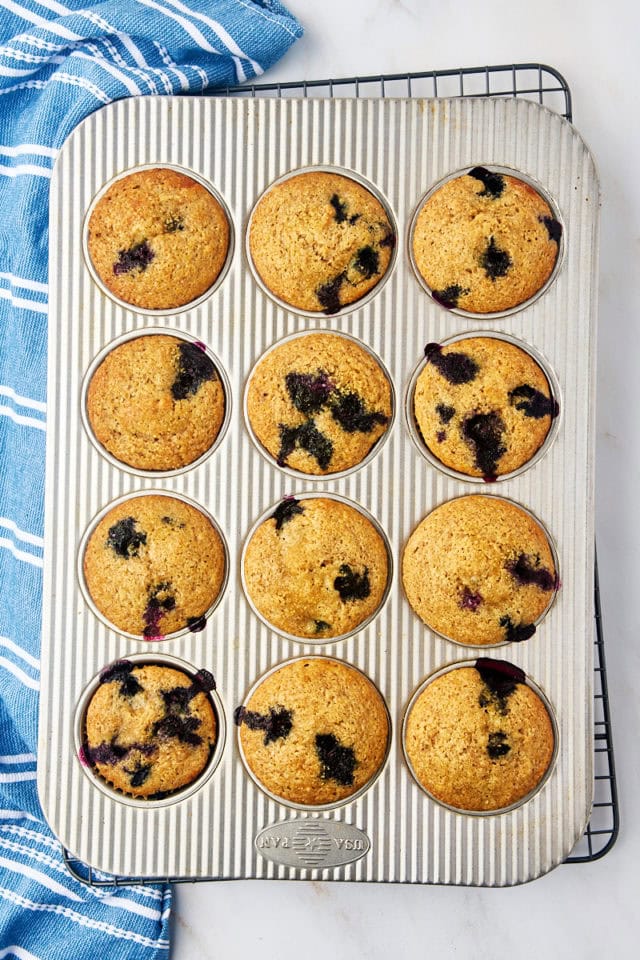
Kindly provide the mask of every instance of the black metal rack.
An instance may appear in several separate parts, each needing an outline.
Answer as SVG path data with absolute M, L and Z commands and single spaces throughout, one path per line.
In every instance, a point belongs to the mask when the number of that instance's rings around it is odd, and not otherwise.
M 531 99 L 572 121 L 572 100 L 568 84 L 559 72 L 550 66 L 534 63 L 523 63 L 334 79 L 245 85 L 241 87 L 216 89 L 207 93 L 218 96 L 283 97 L 513 97 Z M 594 585 L 594 613 L 596 631 L 594 657 L 594 800 L 591 818 L 583 835 L 564 863 L 578 863 L 594 861 L 604 856 L 616 842 L 619 826 L 618 800 L 609 705 L 597 562 L 596 558 Z M 64 862 L 71 873 L 82 882 L 98 887 L 161 882 L 195 882 L 171 877 L 153 879 L 116 877 L 105 874 L 85 864 L 63 849 Z

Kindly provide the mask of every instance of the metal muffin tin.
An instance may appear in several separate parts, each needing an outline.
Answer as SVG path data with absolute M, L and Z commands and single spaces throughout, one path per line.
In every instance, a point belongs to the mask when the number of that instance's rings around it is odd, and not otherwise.
M 108 873 L 139 878 L 311 878 L 509 886 L 541 876 L 567 857 L 589 819 L 593 787 L 593 578 L 594 378 L 599 187 L 592 157 L 574 128 L 554 112 L 525 99 L 293 99 L 130 98 L 96 111 L 75 130 L 60 152 L 52 180 L 45 555 L 38 782 L 43 809 L 53 830 L 73 856 Z M 562 417 L 555 438 L 529 468 L 486 488 L 527 508 L 545 525 L 556 545 L 563 584 L 552 607 L 528 642 L 501 646 L 498 655 L 522 668 L 548 699 L 557 729 L 557 756 L 549 777 L 531 799 L 510 812 L 480 817 L 448 810 L 430 800 L 414 781 L 403 758 L 401 734 L 405 708 L 427 675 L 455 663 L 488 653 L 441 639 L 424 626 L 406 602 L 399 574 L 403 545 L 420 520 L 442 501 L 479 490 L 476 484 L 445 474 L 420 454 L 404 418 L 396 415 L 384 444 L 357 471 L 313 481 L 314 497 L 325 491 L 359 504 L 379 522 L 391 545 L 394 573 L 387 602 L 370 624 L 344 640 L 307 643 L 286 639 L 268 628 L 251 610 L 241 586 L 240 557 L 245 537 L 265 510 L 285 496 L 309 491 L 309 478 L 296 478 L 269 463 L 253 443 L 244 418 L 242 396 L 253 364 L 276 340 L 305 329 L 344 331 L 371 347 L 389 372 L 400 408 L 425 345 L 476 331 L 506 334 L 545 358 L 559 386 Z M 391 738 L 385 769 L 364 794 L 330 811 L 296 811 L 266 796 L 244 770 L 231 717 L 248 689 L 275 664 L 310 653 L 337 657 L 361 669 L 381 691 L 390 712 Z M 451 174 L 477 165 L 512 169 L 545 189 L 564 225 L 562 264 L 542 295 L 505 317 L 465 317 L 441 307 L 425 292 L 410 263 L 409 238 L 413 213 L 432 186 Z M 94 614 L 84 599 L 76 571 L 81 539 L 92 518 L 115 499 L 150 489 L 184 495 L 213 515 L 228 545 L 230 576 L 224 595 L 202 632 L 151 643 L 118 634 Z M 77 716 L 96 675 L 114 659 L 167 656 L 215 674 L 219 709 L 227 718 L 227 738 L 215 771 L 197 788 L 172 802 L 129 804 L 91 781 L 77 754 Z M 388 277 L 370 296 L 331 317 L 303 315 L 278 305 L 257 284 L 246 258 L 244 235 L 254 204 L 269 185 L 289 173 L 311 167 L 339 169 L 369 183 L 388 205 L 398 229 L 396 256 Z M 107 296 L 93 278 L 83 256 L 83 224 L 93 200 L 110 180 L 139 166 L 177 165 L 213 187 L 228 209 L 236 242 L 228 271 L 212 292 L 191 306 L 161 315 L 131 309 Z M 151 328 L 182 333 L 207 345 L 227 375 L 229 418 L 226 434 L 211 456 L 177 475 L 158 477 L 120 468 L 101 455 L 83 428 L 82 381 L 97 355 L 119 337 Z

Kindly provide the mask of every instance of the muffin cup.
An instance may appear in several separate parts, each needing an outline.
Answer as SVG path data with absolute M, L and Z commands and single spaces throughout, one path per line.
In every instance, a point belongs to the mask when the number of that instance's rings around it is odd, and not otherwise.
M 246 583 L 244 567 L 247 548 L 256 530 L 273 515 L 274 511 L 282 500 L 270 506 L 255 522 L 245 538 L 240 560 L 241 581 L 245 597 L 252 611 L 269 629 L 288 640 L 299 643 L 319 645 L 336 643 L 346 639 L 363 630 L 379 615 L 389 595 L 393 577 L 393 557 L 391 547 L 386 534 L 377 520 L 361 506 L 343 496 L 323 490 L 319 491 L 296 493 L 294 498 L 296 501 L 308 499 L 331 499 L 342 503 L 356 510 L 370 522 L 382 539 L 387 557 L 387 580 L 384 592 L 376 609 L 352 630 L 336 636 L 315 638 L 290 634 L 274 625 L 258 610 L 251 597 Z
M 111 465 L 133 475 L 158 479 L 166 478 L 180 475 L 196 468 L 205 462 L 218 448 L 222 442 L 227 431 L 231 416 L 231 388 L 227 374 L 221 363 L 209 347 L 187 332 L 167 327 L 146 327 L 136 330 L 131 330 L 109 343 L 96 355 L 84 376 L 81 387 L 81 417 L 83 426 L 92 444 Z M 88 392 L 93 376 L 102 363 L 113 350 L 125 343 L 136 340 L 143 336 L 170 336 L 188 343 L 197 344 L 212 362 L 223 389 L 225 409 L 223 419 L 216 437 L 210 447 L 190 463 L 177 468 L 164 470 L 148 470 L 132 466 L 118 459 L 104 447 L 95 434 L 89 419 L 87 407 Z
M 454 171 L 438 181 L 421 197 L 410 221 L 407 244 L 410 262 L 415 276 L 420 285 L 439 307 L 461 317 L 476 320 L 488 320 L 504 318 L 521 311 L 534 304 L 548 289 L 554 282 L 562 266 L 565 253 L 565 226 L 557 205 L 542 185 L 528 175 L 517 169 L 492 163 L 479 162 Z M 436 299 L 431 288 L 422 275 L 416 263 L 413 246 L 414 235 L 417 219 L 426 201 L 447 182 L 463 176 L 476 167 L 481 167 L 495 173 L 513 177 L 527 184 L 539 194 L 552 211 L 553 217 L 561 226 L 561 232 L 555 264 L 547 280 L 533 295 L 522 302 L 507 309 L 494 312 L 474 312 L 455 307 L 446 306 Z
M 561 581 L 557 548 L 554 540 L 546 527 L 534 513 L 521 504 L 509 498 L 485 493 L 477 495 L 503 501 L 518 509 L 529 516 L 538 526 L 544 534 L 552 554 L 556 577 L 556 585 L 552 591 L 547 604 L 541 614 L 534 620 L 532 625 L 537 629 L 552 608 L 561 586 Z M 504 647 L 513 644 L 521 643 L 524 641 L 504 640 L 494 643 L 472 644 L 457 640 L 444 634 L 422 620 L 416 611 L 411 607 L 412 615 L 418 618 L 425 628 L 437 636 L 460 647 L 479 651 Z M 443 504 L 438 504 L 418 522 L 420 523 Z M 462 499 L 467 496 L 473 496 L 477 494 L 464 494 L 457 498 L 450 499 Z M 402 557 L 408 541 L 407 537 L 402 550 Z M 411 532 L 415 530 L 419 524 L 416 525 Z M 523 642 L 530 642 L 530 639 Z
M 552 726 L 554 744 L 552 756 L 545 772 L 532 790 L 508 806 L 490 810 L 472 810 L 455 807 L 437 798 L 421 783 L 407 754 L 406 743 L 407 724 L 412 710 L 422 693 L 434 680 L 454 670 L 465 667 L 474 668 L 480 659 L 491 661 L 487 658 L 475 658 L 477 659 L 460 661 L 440 667 L 425 678 L 415 690 L 406 706 L 402 722 L 401 737 L 403 756 L 407 767 L 417 786 L 432 802 L 454 813 L 475 817 L 495 817 L 512 811 L 526 804 L 542 790 L 554 771 L 559 751 L 559 730 L 555 711 L 550 701 L 540 687 L 525 674 L 523 682 L 539 697 L 545 707 Z M 494 661 L 498 663 L 507 663 L 508 667 L 513 665 L 505 661 Z
M 243 411 L 246 428 L 256 448 L 272 467 L 294 478 L 312 482 L 340 479 L 364 467 L 371 462 L 385 444 L 394 424 L 396 415 L 396 399 L 395 390 L 391 376 L 381 359 L 367 344 L 348 333 L 342 331 L 319 329 L 308 329 L 287 336 L 272 344 L 255 362 L 246 380 L 243 399 Z M 250 382 L 259 364 L 271 353 L 283 344 L 318 333 L 332 334 L 353 343 L 370 355 L 380 368 L 390 386 L 391 402 L 391 414 L 385 431 L 374 443 L 367 454 L 357 463 L 347 469 L 330 473 L 316 474 L 308 473 L 286 466 L 281 466 L 276 459 L 264 446 L 254 432 L 248 413 L 248 395 Z
M 427 445 L 417 424 L 414 409 L 414 397 L 418 379 L 428 361 L 425 356 L 413 371 L 405 397 L 405 417 L 408 430 L 415 445 L 423 457 L 436 469 L 449 476 L 464 482 L 485 485 L 515 478 L 532 468 L 545 456 L 555 440 L 559 431 L 563 408 L 560 385 L 553 369 L 539 351 L 510 334 L 493 331 L 481 331 L 458 334 L 441 341 L 440 346 L 449 346 L 455 343 L 462 343 L 468 339 L 483 338 L 501 340 L 517 347 L 525 353 L 539 366 L 546 378 L 549 386 L 551 399 L 557 404 L 558 412 L 552 419 L 545 439 L 530 459 L 515 470 L 497 476 L 489 480 L 481 476 L 473 476 L 454 469 L 443 463 Z
M 319 319 L 334 319 L 354 312 L 368 303 L 379 294 L 393 272 L 397 256 L 399 234 L 396 219 L 387 200 L 373 184 L 354 170 L 340 167 L 319 165 L 298 168 L 290 171 L 270 183 L 256 199 L 247 222 L 245 230 L 245 257 L 256 284 L 269 299 L 286 311 L 301 316 Z M 384 274 L 371 290 L 358 299 L 329 314 L 321 310 L 314 311 L 296 307 L 274 294 L 262 279 L 254 263 L 250 248 L 250 234 L 253 217 L 260 202 L 271 189 L 292 178 L 305 173 L 329 173 L 339 175 L 356 182 L 367 190 L 376 198 L 383 208 L 393 231 L 395 241 L 388 266 Z
M 203 788 L 214 773 L 220 762 L 225 747 L 226 737 L 226 721 L 221 699 L 215 689 L 207 692 L 207 696 L 211 703 L 216 719 L 216 740 L 207 763 L 201 773 L 190 783 L 158 798 L 137 798 L 126 794 L 110 784 L 95 770 L 87 758 L 85 720 L 89 703 L 100 685 L 100 679 L 102 672 L 114 663 L 105 665 L 100 672 L 91 679 L 85 688 L 76 706 L 74 718 L 74 735 L 75 753 L 84 773 L 96 788 L 111 799 L 123 804 L 143 809 L 151 809 L 171 805 L 187 799 Z M 137 666 L 156 665 L 176 669 L 194 680 L 198 671 L 195 667 L 173 656 L 162 654 L 133 654 L 121 659 Z
M 84 217 L 82 232 L 82 245 L 85 264 L 93 280 L 102 293 L 115 303 L 129 311 L 146 316 L 169 316 L 193 309 L 209 298 L 222 283 L 230 267 L 234 253 L 235 242 L 233 221 L 227 204 L 212 184 L 196 172 L 171 163 L 152 163 L 141 165 L 125 170 L 107 182 L 94 197 Z M 229 239 L 227 252 L 223 266 L 212 285 L 196 298 L 184 304 L 174 307 L 157 309 L 140 307 L 116 296 L 103 282 L 96 270 L 89 252 L 89 221 L 96 206 L 110 187 L 115 183 L 135 173 L 155 169 L 169 169 L 188 177 L 202 186 L 213 196 L 223 210 L 229 229 Z
M 167 491 L 159 489 L 145 489 L 122 496 L 106 505 L 96 514 L 87 528 L 80 542 L 77 557 L 77 575 L 80 588 L 86 603 L 96 617 L 106 626 L 121 636 L 146 643 L 163 642 L 202 630 L 224 597 L 229 579 L 229 551 L 225 536 L 214 518 L 202 505 L 175 491 Z M 121 629 L 110 621 L 99 609 L 91 596 L 84 573 L 84 556 L 89 539 L 100 521 L 115 507 L 128 500 L 144 496 L 159 496 L 177 499 L 196 509 L 207 519 L 218 534 L 224 551 L 224 572 L 219 592 L 210 607 L 198 618 L 197 625 L 184 627 L 178 631 L 155 637 L 146 637 L 140 634 L 134 634 Z
M 339 808 L 357 800 L 370 790 L 380 777 L 388 763 L 392 736 L 392 730 L 391 719 L 386 701 L 377 686 L 360 668 L 349 662 L 343 661 L 335 657 L 314 654 L 293 658 L 283 661 L 271 667 L 255 681 L 247 691 L 241 703 L 246 704 L 254 693 L 267 678 L 275 673 L 281 668 L 293 663 L 305 660 L 327 660 L 342 664 L 359 673 L 368 680 L 376 690 L 384 707 L 387 719 L 388 732 L 387 741 L 384 757 L 377 770 L 368 781 L 352 794 L 334 802 L 322 804 L 310 804 L 298 803 L 279 796 L 267 789 L 254 773 L 246 759 L 240 735 L 240 725 L 236 723 L 238 752 L 245 770 L 257 788 L 272 800 L 285 807 L 301 811 L 317 812 Z

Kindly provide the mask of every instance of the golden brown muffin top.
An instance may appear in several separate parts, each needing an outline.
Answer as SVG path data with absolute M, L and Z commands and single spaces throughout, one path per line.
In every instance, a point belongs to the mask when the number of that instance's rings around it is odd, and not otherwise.
M 323 497 L 298 499 L 292 497 L 284 500 L 269 517 L 257 527 L 246 546 L 244 558 L 244 577 L 247 593 L 259 613 L 277 629 L 293 636 L 323 640 L 350 633 L 375 613 L 383 599 L 388 581 L 388 557 L 384 539 L 370 520 L 356 508 L 341 501 Z
M 223 586 L 226 566 L 225 549 L 220 535 L 209 519 L 197 508 L 176 497 L 151 494 L 127 499 L 111 509 L 98 523 L 88 538 L 83 560 L 84 575 L 88 591 L 100 612 L 119 629 L 149 639 L 157 638 L 188 628 L 193 630 L 202 629 L 209 609 L 217 599 Z
M 260 198 L 252 216 L 249 231 L 249 245 L 252 261 L 265 286 L 279 299 L 296 308 L 313 312 L 336 313 L 344 306 L 359 300 L 381 280 L 390 263 L 395 239 L 386 211 L 378 199 L 359 182 L 341 174 L 319 171 L 308 171 L 288 178 L 274 185 Z
M 121 300 L 143 309 L 169 309 L 183 306 L 196 299 L 211 287 L 223 269 L 229 247 L 230 231 L 226 214 L 216 197 L 199 182 L 179 171 L 163 167 L 138 170 L 113 182 L 95 204 L 88 222 L 88 252 L 97 274 L 108 289 Z
M 251 375 L 247 392 L 247 413 L 252 428 L 257 438 L 279 465 L 312 474 L 331 474 L 353 467 L 363 460 L 388 427 L 392 412 L 390 383 L 377 361 L 365 348 L 349 338 L 331 333 L 313 333 L 289 339 L 268 352 L 259 362 Z
M 412 244 L 415 266 L 437 300 L 444 305 L 482 314 L 505 311 L 525 302 L 542 288 L 551 274 L 558 256 L 562 228 L 545 199 L 529 184 L 516 177 L 477 167 L 467 173 L 449 180 L 428 196 L 417 215 L 414 226 Z
M 225 393 L 214 364 L 201 344 L 162 334 L 152 334 L 125 341 L 110 351 L 94 372 L 87 391 L 87 415 L 96 438 L 117 460 L 136 468 L 155 471 L 173 470 L 192 463 L 211 447 L 218 435 L 225 414 Z
M 554 598 L 558 583 L 553 555 L 547 536 L 537 521 L 514 503 L 495 497 L 474 494 L 447 501 L 432 511 L 413 531 L 404 549 L 402 564 L 403 585 L 410 604 L 426 625 L 440 634 L 459 643 L 478 645 L 523 641 L 532 636 L 539 621 Z
M 386 756 L 389 733 L 388 716 L 384 702 L 376 687 L 356 668 L 335 660 L 322 658 L 307 658 L 284 664 L 261 681 L 245 704 L 236 710 L 235 716 L 245 760 L 255 776 L 267 791 L 292 803 L 319 805 L 340 801 L 358 792 L 379 770 Z
M 207 692 L 213 689 L 213 677 L 206 671 L 201 671 L 193 678 L 179 670 L 161 665 L 135 665 L 124 659 L 113 664 L 101 673 L 100 684 L 90 700 L 86 713 L 83 749 L 84 758 L 104 780 L 127 795 L 143 798 L 155 798 L 174 791 L 194 781 L 207 765 L 217 738 L 216 717 Z
M 515 470 L 529 461 L 544 442 L 558 409 L 557 401 L 553 398 L 546 375 L 530 354 L 516 345 L 496 337 L 468 337 L 447 345 L 429 344 L 426 349 L 426 361 L 416 380 L 413 398 L 413 412 L 420 435 L 433 455 L 448 467 L 465 474 L 491 480 Z
M 407 718 L 405 730 L 405 750 L 416 779 L 435 798 L 458 809 L 472 811 L 486 811 L 506 808 L 527 796 L 543 778 L 552 760 L 555 740 L 552 723 L 547 708 L 536 692 L 524 682 L 524 675 L 520 669 L 502 661 L 478 660 L 476 667 L 457 667 L 428 682 L 413 704 Z

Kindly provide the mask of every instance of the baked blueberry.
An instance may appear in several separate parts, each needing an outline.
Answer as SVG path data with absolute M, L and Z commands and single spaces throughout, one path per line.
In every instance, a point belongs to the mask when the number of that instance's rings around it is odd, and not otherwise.
M 552 418 L 557 416 L 559 412 L 559 406 L 556 400 L 528 384 L 521 384 L 509 391 L 509 400 L 513 406 L 527 417 L 538 419 L 548 416 Z
M 460 298 L 469 294 L 470 290 L 458 284 L 451 284 L 439 290 L 432 290 L 431 293 L 434 300 L 449 309 L 457 307 Z
M 153 260 L 155 255 L 153 251 L 146 240 L 145 240 L 125 250 L 120 250 L 118 254 L 118 259 L 113 265 L 113 272 L 117 277 L 135 270 L 144 271 Z
M 371 587 L 367 567 L 365 567 L 362 573 L 353 570 L 349 564 L 342 564 L 339 569 L 339 576 L 334 579 L 334 587 L 339 594 L 342 601 L 346 602 L 354 600 L 364 600 L 371 594 Z
M 142 691 L 142 687 L 137 679 L 132 673 L 134 666 L 130 661 L 122 660 L 116 662 L 100 674 L 100 683 L 106 683 L 117 681 L 120 683 L 120 694 L 125 697 L 129 698 Z
M 369 433 L 378 425 L 385 427 L 389 420 L 388 416 L 378 411 L 367 411 L 363 399 L 354 391 L 346 393 L 337 391 L 330 404 L 331 414 L 345 432 L 350 433 L 358 432 Z
M 507 755 L 511 749 L 507 734 L 502 731 L 495 731 L 488 734 L 487 751 L 490 757 L 495 760 Z
M 480 191 L 479 196 L 488 196 L 494 198 L 500 197 L 504 191 L 505 185 L 504 177 L 496 172 L 492 172 L 483 167 L 478 166 L 469 171 L 469 176 L 474 178 L 482 182 L 484 189 Z
M 505 639 L 509 642 L 514 642 L 518 643 L 529 639 L 536 631 L 535 624 L 521 623 L 514 623 L 509 615 L 504 615 L 499 619 L 500 626 L 504 628 L 505 632 Z
M 244 724 L 251 730 L 259 730 L 264 732 L 264 745 L 289 737 L 293 724 L 293 713 L 281 704 L 269 707 L 268 712 L 264 714 L 249 710 L 244 706 L 239 706 L 234 712 L 234 720 L 237 726 Z
M 357 762 L 354 750 L 350 747 L 346 747 L 340 744 L 339 740 L 332 733 L 316 734 L 315 741 L 316 750 L 321 766 L 321 771 L 320 775 L 322 779 L 331 779 L 344 786 L 352 786 L 354 779 L 354 772 Z
M 506 568 L 518 583 L 523 586 L 533 584 L 543 591 L 551 591 L 557 588 L 557 576 L 542 565 L 539 555 L 533 556 L 521 553 L 514 559 L 510 560 L 505 564 Z
M 478 469 L 486 479 L 495 479 L 498 462 L 507 451 L 507 447 L 503 442 L 505 431 L 505 423 L 497 412 L 493 411 L 488 413 L 476 414 L 465 419 L 462 423 L 462 435 L 470 444 L 474 452 L 474 462 Z
M 182 400 L 197 393 L 202 384 L 216 378 L 215 366 L 200 344 L 186 341 L 181 341 L 178 348 L 179 356 L 177 374 L 171 388 L 171 392 L 174 400 Z
M 480 263 L 486 274 L 490 279 L 494 281 L 499 277 L 504 277 L 511 267 L 513 262 L 509 253 L 498 246 L 493 236 L 491 236 L 488 244 L 482 254 L 480 259 Z
M 458 351 L 444 351 L 438 343 L 430 343 L 425 348 L 425 357 L 449 383 L 458 385 L 474 381 L 479 371 L 479 366 L 468 354 Z
M 107 544 L 118 556 L 126 559 L 139 556 L 140 547 L 146 544 L 148 535 L 142 530 L 137 528 L 137 520 L 131 516 L 127 516 L 118 521 L 109 528 L 107 538 Z
M 297 500 L 293 497 L 287 497 L 280 503 L 272 515 L 272 519 L 275 519 L 275 528 L 277 532 L 296 515 L 300 515 L 304 513 L 304 506 Z
M 296 410 L 308 416 L 318 413 L 326 405 L 334 386 L 327 373 L 319 369 L 316 374 L 301 373 L 293 371 L 286 374 L 285 379 L 286 388 L 292 403 Z

